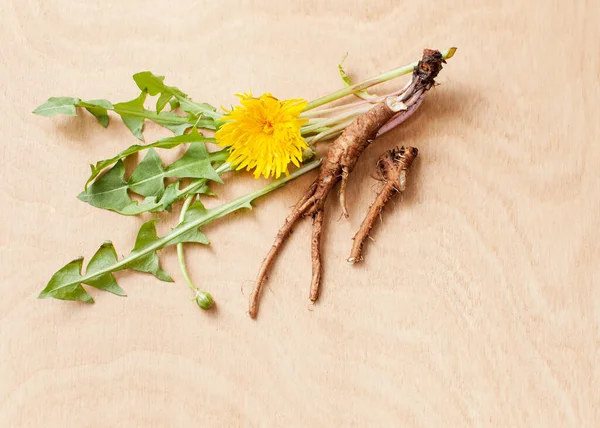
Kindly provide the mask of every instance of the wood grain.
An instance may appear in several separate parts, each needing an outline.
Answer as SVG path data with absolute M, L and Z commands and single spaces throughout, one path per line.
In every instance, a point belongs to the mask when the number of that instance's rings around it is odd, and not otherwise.
M 5 206 L 0 235 L 0 427 L 381 426 L 434 427 L 600 427 L 600 144 L 598 109 L 600 73 L 598 2 L 452 1 L 408 2 L 349 2 L 340 0 L 292 2 L 229 1 L 168 3 L 152 0 L 128 2 L 5 0 L 0 17 L 1 142 L 0 193 Z M 105 131 L 90 117 L 45 119 L 29 113 L 49 96 L 68 95 L 122 101 L 136 96 L 131 74 L 152 69 L 199 100 L 227 106 L 239 91 L 271 92 L 277 96 L 315 98 L 339 87 L 336 62 L 348 50 L 347 70 L 361 78 L 413 61 L 424 47 L 441 48 L 459 47 L 417 115 L 368 149 L 351 178 L 348 190 L 350 220 L 339 219 L 339 207 L 334 200 L 325 219 L 323 289 L 317 306 L 308 311 L 310 224 L 301 224 L 275 265 L 256 323 L 244 315 L 250 283 L 281 221 L 313 176 L 304 178 L 258 203 L 255 211 L 236 214 L 205 229 L 212 246 L 187 251 L 192 277 L 218 301 L 215 312 L 203 313 L 191 303 L 172 249 L 163 252 L 164 265 L 177 282 L 165 285 L 146 275 L 122 274 L 119 279 L 128 299 L 92 291 L 96 305 L 35 300 L 54 270 L 79 255 L 90 257 L 101 242 L 111 238 L 120 254 L 129 251 L 141 219 L 125 218 L 87 206 L 75 198 L 88 174 L 88 164 L 136 142 L 117 120 Z M 380 153 L 400 143 L 418 147 L 419 154 L 405 198 L 388 208 L 360 267 L 345 262 L 353 235 L 375 192 L 370 174 Z M 261 184 L 243 175 L 217 191 L 224 201 Z M 167 133 L 149 126 L 148 140 Z M 173 223 L 175 215 L 159 225 L 163 232 Z

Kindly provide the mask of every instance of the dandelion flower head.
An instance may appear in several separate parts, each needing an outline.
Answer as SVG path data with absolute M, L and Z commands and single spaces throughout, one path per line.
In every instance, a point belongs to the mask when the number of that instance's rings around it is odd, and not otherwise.
M 236 94 L 242 104 L 228 111 L 222 119 L 225 123 L 221 125 L 215 135 L 217 143 L 221 146 L 228 147 L 231 152 L 227 161 L 238 169 L 254 170 L 255 179 L 261 176 L 278 178 L 282 173 L 288 174 L 288 166 L 290 162 L 298 167 L 302 159 L 302 151 L 308 147 L 300 131 L 301 126 L 305 123 L 307 119 L 300 119 L 300 114 L 308 103 L 302 99 L 280 100 L 266 92 L 258 98 L 254 97 L 250 94 Z

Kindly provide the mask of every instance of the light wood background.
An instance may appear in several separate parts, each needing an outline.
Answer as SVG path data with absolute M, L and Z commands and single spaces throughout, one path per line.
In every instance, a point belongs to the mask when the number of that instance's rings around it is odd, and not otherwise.
M 0 17 L 0 133 L 2 214 L 0 240 L 0 427 L 380 426 L 427 427 L 600 427 L 600 145 L 599 2 L 395 1 L 225 2 L 4 0 Z M 274 269 L 256 323 L 246 316 L 247 296 L 258 267 L 279 225 L 312 176 L 303 178 L 258 203 L 255 211 L 238 213 L 205 229 L 213 245 L 187 250 L 193 278 L 216 297 L 217 309 L 205 314 L 194 305 L 178 270 L 174 249 L 162 251 L 163 265 L 177 281 L 170 285 L 140 274 L 120 274 L 119 281 L 130 297 L 120 298 L 91 289 L 96 305 L 35 299 L 53 272 L 80 254 L 89 258 L 103 241 L 111 238 L 120 254 L 128 254 L 141 221 L 96 209 L 76 200 L 93 161 L 108 157 L 137 140 L 117 120 L 105 131 L 90 117 L 45 119 L 29 112 L 52 95 L 125 101 L 138 93 L 130 75 L 141 70 L 154 70 L 198 100 L 225 106 L 235 101 L 234 92 L 250 90 L 311 99 L 338 88 L 337 61 L 348 51 L 347 70 L 361 79 L 416 60 L 423 48 L 459 47 L 416 117 L 372 146 L 361 160 L 349 186 L 351 219 L 340 220 L 337 200 L 329 205 L 324 244 L 325 266 L 322 297 L 312 311 L 307 310 L 310 275 L 308 221 L 298 227 Z M 369 176 L 380 153 L 402 142 L 421 149 L 403 201 L 387 210 L 367 247 L 365 264 L 353 268 L 346 263 L 352 236 L 375 193 L 374 182 Z M 223 201 L 260 186 L 249 176 L 239 176 L 218 191 Z M 147 141 L 168 133 L 148 126 Z M 174 217 L 165 217 L 160 232 L 173 225 Z

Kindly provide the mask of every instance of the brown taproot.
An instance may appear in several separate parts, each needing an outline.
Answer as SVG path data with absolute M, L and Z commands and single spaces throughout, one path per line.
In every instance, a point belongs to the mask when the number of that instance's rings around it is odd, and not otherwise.
M 405 189 L 407 171 L 418 154 L 418 150 L 413 147 L 401 147 L 385 152 L 380 158 L 377 165 L 379 173 L 380 179 L 383 183 L 383 187 L 378 194 L 374 202 L 370 207 L 359 229 L 353 239 L 353 244 L 350 256 L 347 261 L 353 264 L 359 262 L 363 259 L 362 250 L 369 233 L 378 217 L 386 204 L 396 193 L 402 193 Z
M 340 180 L 344 181 L 340 194 L 340 199 L 343 212 L 347 215 L 345 196 L 346 181 L 364 150 L 372 143 L 384 125 L 393 119 L 393 123 L 399 124 L 415 112 L 425 93 L 435 84 L 434 79 L 442 68 L 443 58 L 441 53 L 435 50 L 425 49 L 422 58 L 414 69 L 410 83 L 400 95 L 388 97 L 376 104 L 369 110 L 355 119 L 333 143 L 323 161 L 318 178 L 313 182 L 285 220 L 260 268 L 249 302 L 249 316 L 255 319 L 258 309 L 258 301 L 270 267 L 290 233 L 294 225 L 301 217 L 312 216 L 314 229 L 312 248 L 313 272 L 309 298 L 312 301 L 316 300 L 319 293 L 321 270 L 320 241 L 322 232 L 323 214 L 325 202 L 334 185 Z

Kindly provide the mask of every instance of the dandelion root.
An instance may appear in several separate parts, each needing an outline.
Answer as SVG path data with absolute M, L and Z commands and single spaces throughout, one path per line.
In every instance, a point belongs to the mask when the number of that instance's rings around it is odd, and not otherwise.
M 319 210 L 313 217 L 313 230 L 311 247 L 312 267 L 312 277 L 309 297 L 310 301 L 314 303 L 318 298 L 322 267 L 321 266 L 320 243 L 321 241 L 322 229 L 324 214 L 323 210 Z
M 362 249 L 370 231 L 385 205 L 395 194 L 405 190 L 407 171 L 418 153 L 418 149 L 411 147 L 401 147 L 385 152 L 381 157 L 377 165 L 379 170 L 380 178 L 385 185 L 378 194 L 374 202 L 370 207 L 367 214 L 354 238 L 353 246 L 351 252 L 348 262 L 352 264 L 359 262 L 363 259 L 362 254 Z
M 424 95 L 434 84 L 434 79 L 442 68 L 443 58 L 439 51 L 425 49 L 421 59 L 413 72 L 411 81 L 400 95 L 388 97 L 376 104 L 368 111 L 355 119 L 333 143 L 322 163 L 319 175 L 290 213 L 278 233 L 272 246 L 264 260 L 257 276 L 254 289 L 250 296 L 249 309 L 249 316 L 255 319 L 258 309 L 258 302 L 262 286 L 266 280 L 269 269 L 296 222 L 302 217 L 313 216 L 313 234 L 311 251 L 313 272 L 309 297 L 313 303 L 318 297 L 321 274 L 320 242 L 321 238 L 325 202 L 331 190 L 338 181 L 342 180 L 343 184 L 340 193 L 340 199 L 344 215 L 348 216 L 345 199 L 346 180 L 353 170 L 361 154 L 371 144 L 385 124 L 393 120 L 392 125 L 396 125 L 402 122 L 415 112 Z

